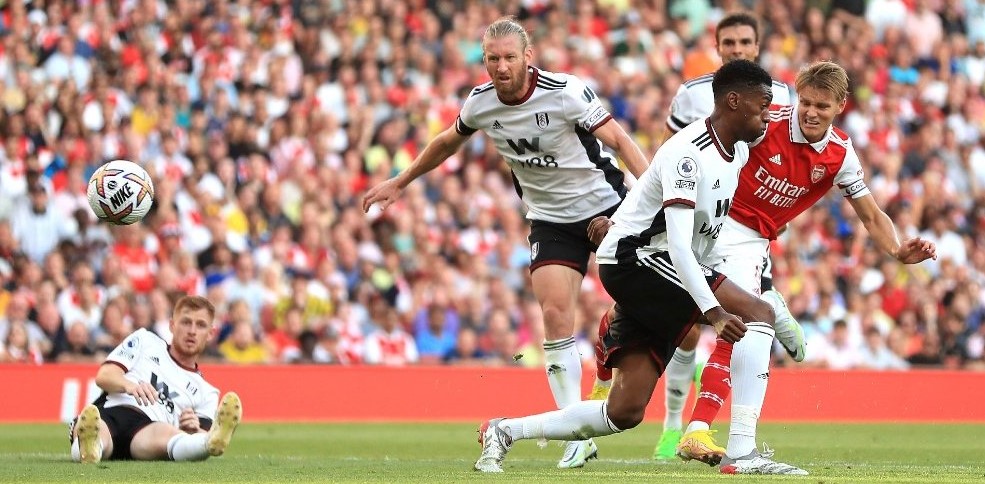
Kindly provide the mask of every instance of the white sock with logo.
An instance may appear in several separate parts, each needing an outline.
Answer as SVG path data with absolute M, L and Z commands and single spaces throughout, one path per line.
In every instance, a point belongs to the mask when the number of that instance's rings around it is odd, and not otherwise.
M 514 440 L 529 439 L 541 439 L 571 441 L 584 440 L 589 438 L 614 434 L 622 431 L 609 420 L 607 413 L 607 402 L 600 400 L 587 400 L 577 402 L 562 409 L 526 417 L 505 419 L 499 423 L 499 427 L 507 431 Z
M 169 440 L 167 446 L 168 457 L 175 461 L 199 461 L 204 460 L 209 456 L 207 447 L 208 437 L 207 433 L 188 434 L 183 432 L 176 435 Z
M 677 348 L 664 373 L 666 380 L 665 398 L 666 414 L 664 421 L 664 430 L 673 429 L 678 430 L 682 429 L 682 415 L 685 403 L 689 394 L 696 366 L 694 350 L 684 350 Z
M 762 322 L 749 322 L 747 326 L 747 331 L 741 340 L 734 345 L 731 359 L 732 399 L 731 423 L 726 455 L 731 458 L 738 458 L 746 456 L 756 448 L 756 427 L 763 404 L 768 383 L 770 355 L 775 332 L 772 327 Z
M 545 341 L 543 345 L 545 352 L 545 368 L 551 392 L 558 408 L 560 409 L 577 402 L 581 401 L 581 389 L 582 367 L 581 359 L 576 344 L 574 336 L 557 340 Z

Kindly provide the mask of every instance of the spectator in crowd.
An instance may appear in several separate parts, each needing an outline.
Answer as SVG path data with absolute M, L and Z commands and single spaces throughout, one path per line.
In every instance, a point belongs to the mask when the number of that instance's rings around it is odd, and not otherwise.
M 266 346 L 259 341 L 250 320 L 241 320 L 234 321 L 231 333 L 227 339 L 219 345 L 219 351 L 224 359 L 230 363 L 243 364 L 265 364 L 271 361 Z
M 456 335 L 458 331 L 457 316 L 454 316 L 455 320 L 449 315 L 450 309 L 437 305 L 432 305 L 421 310 L 415 324 L 415 340 L 422 362 L 433 364 L 438 362 L 455 347 Z
M 66 350 L 68 345 L 67 334 L 64 324 L 55 304 L 51 302 L 39 303 L 36 310 L 37 312 L 37 323 L 43 333 L 47 348 L 44 356 L 46 361 L 57 361 L 60 354 Z
M 56 248 L 58 243 L 75 235 L 76 228 L 73 220 L 67 220 L 51 206 L 48 195 L 48 189 L 42 182 L 36 182 L 28 187 L 28 200 L 18 206 L 12 216 L 11 227 L 20 247 L 31 260 L 38 263 L 42 262 L 47 254 Z
M 478 338 L 475 331 L 472 328 L 464 327 L 457 334 L 455 347 L 445 354 L 442 360 L 444 363 L 459 366 L 472 366 L 485 364 L 487 356 L 478 346 Z
M 292 307 L 285 313 L 283 325 L 267 333 L 264 339 L 269 347 L 272 361 L 281 362 L 287 362 L 287 355 L 291 352 L 297 352 L 300 348 L 300 336 L 305 330 L 303 319 L 303 313 L 301 309 L 297 307 Z
M 14 326 L 20 326 L 23 330 L 27 332 L 28 337 L 34 344 L 45 344 L 46 339 L 42 330 L 29 316 L 31 310 L 29 297 L 22 293 L 16 293 L 11 295 L 7 303 L 6 312 L 6 317 L 0 320 L 0 340 L 5 340 Z
M 44 360 L 42 351 L 39 344 L 35 341 L 31 340 L 28 334 L 27 325 L 23 322 L 15 322 L 9 326 L 6 336 L 3 342 L 4 349 L 0 358 L 4 358 L 7 363 L 19 363 L 42 364 Z
M 300 344 L 295 348 L 288 348 L 283 356 L 284 362 L 296 364 L 324 364 L 333 362 L 331 354 L 319 342 L 319 338 L 317 334 L 310 330 L 303 330 L 298 338 Z
M 403 366 L 416 363 L 419 359 L 419 353 L 414 338 L 400 327 L 399 314 L 391 308 L 386 310 L 376 322 L 378 326 L 375 330 L 368 334 L 365 341 L 365 363 L 374 364 L 389 366 Z
M 891 351 L 887 346 L 884 338 L 878 328 L 873 326 L 868 328 L 865 332 L 865 339 L 864 344 L 859 351 L 857 367 L 862 368 L 880 370 L 904 370 L 908 368 L 909 364 Z
M 77 321 L 67 325 L 66 338 L 66 347 L 58 355 L 55 361 L 60 362 L 73 362 L 78 363 L 99 361 L 105 354 L 97 351 L 93 345 L 88 327 L 83 321 Z
M 517 15 L 537 47 L 532 64 L 548 71 L 574 72 L 606 102 L 606 108 L 648 154 L 655 150 L 654 136 L 685 73 L 703 74 L 717 68 L 709 26 L 743 5 L 758 16 L 763 28 L 761 60 L 775 78 L 789 83 L 802 64 L 829 58 L 848 69 L 852 85 L 846 114 L 835 122 L 853 137 L 874 195 L 906 237 L 921 236 L 938 243 L 941 259 L 889 275 L 852 214 L 832 195 L 798 218 L 772 246 L 775 283 L 807 330 L 827 342 L 836 320 L 846 320 L 850 342 L 869 342 L 866 323 L 877 320 L 885 347 L 904 360 L 921 352 L 951 366 L 982 367 L 980 317 L 984 307 L 985 241 L 985 5 L 981 1 L 767 2 L 710 2 L 713 7 L 677 4 L 672 16 L 661 2 L 580 2 L 577 9 L 516 10 L 512 2 L 483 2 L 483 8 L 407 9 L 405 3 L 369 0 L 370 9 L 326 8 L 321 22 L 303 22 L 303 7 L 244 0 L 223 10 L 201 1 L 167 12 L 152 2 L 6 2 L 4 30 L 9 48 L 0 53 L 0 77 L 6 86 L 0 100 L 0 280 L 9 294 L 25 296 L 26 319 L 45 321 L 43 294 L 53 285 L 60 314 L 77 301 L 82 280 L 95 285 L 100 312 L 116 297 L 148 297 L 154 331 L 169 339 L 170 290 L 200 293 L 225 286 L 227 302 L 243 297 L 230 289 L 239 259 L 250 256 L 256 268 L 243 284 L 260 284 L 264 294 L 252 317 L 257 332 L 279 326 L 296 296 L 317 343 L 328 325 L 337 325 L 339 362 L 360 364 L 373 293 L 404 322 L 412 323 L 436 291 L 445 291 L 460 319 L 456 340 L 470 328 L 489 360 L 510 365 L 517 346 L 528 343 L 519 302 L 530 297 L 528 229 L 510 177 L 487 137 L 475 135 L 441 167 L 408 187 L 402 201 L 381 214 L 362 214 L 355 205 L 368 188 L 398 173 L 431 139 L 454 122 L 466 90 L 487 80 L 473 34 L 503 15 Z M 80 189 L 98 165 L 120 157 L 149 168 L 157 188 L 155 209 L 142 224 L 118 229 L 98 222 L 80 200 Z M 599 315 L 588 299 L 579 301 L 578 314 Z M 494 311 L 504 311 L 508 324 L 488 324 Z M 371 23 L 384 28 L 370 31 L 344 27 Z M 591 329 L 581 328 L 575 338 L 586 341 Z M 138 48 L 137 37 L 158 48 Z M 923 349 L 930 333 L 939 343 Z M 43 16 L 44 28 L 27 20 Z M 492 354 L 494 334 L 501 350 Z M 958 332 L 954 317 L 967 323 Z M 63 318 L 66 334 L 74 321 Z

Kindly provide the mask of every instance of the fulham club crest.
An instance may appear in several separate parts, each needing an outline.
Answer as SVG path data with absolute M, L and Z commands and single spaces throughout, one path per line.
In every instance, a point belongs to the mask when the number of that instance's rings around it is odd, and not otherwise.
M 531 261 L 536 261 L 539 250 L 539 242 L 534 242 L 531 246 Z
M 826 172 L 826 168 L 822 165 L 818 164 L 813 166 L 811 172 L 811 179 L 813 183 L 817 183 L 825 176 Z
M 542 130 L 546 129 L 549 124 L 549 118 L 548 113 L 544 112 L 535 113 L 535 118 L 537 126 Z

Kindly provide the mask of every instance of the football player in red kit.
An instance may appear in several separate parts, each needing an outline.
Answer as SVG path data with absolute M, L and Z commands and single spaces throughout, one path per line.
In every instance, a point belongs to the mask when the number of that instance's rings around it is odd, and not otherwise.
M 785 224 L 809 208 L 834 187 L 848 200 L 878 248 L 905 264 L 914 264 L 936 256 L 934 243 L 917 238 L 900 242 L 893 221 L 877 206 L 864 181 L 864 172 L 848 136 L 831 122 L 845 109 L 848 92 L 848 76 L 843 68 L 834 63 L 822 61 L 809 65 L 800 72 L 796 80 L 798 103 L 793 106 L 775 106 L 767 133 L 750 149 L 750 160 L 740 173 L 738 189 L 712 257 L 718 264 L 710 266 L 753 294 L 759 294 L 769 244 Z M 684 460 L 696 459 L 711 465 L 721 464 L 721 472 L 732 474 L 787 474 L 806 475 L 806 471 L 793 466 L 773 461 L 771 452 L 756 451 L 755 432 L 768 381 L 772 332 L 767 330 L 761 334 L 751 331 L 735 345 L 720 339 L 702 374 L 701 389 L 691 420 L 676 452 Z M 713 440 L 709 427 L 733 386 L 734 390 L 727 448 L 720 447 Z

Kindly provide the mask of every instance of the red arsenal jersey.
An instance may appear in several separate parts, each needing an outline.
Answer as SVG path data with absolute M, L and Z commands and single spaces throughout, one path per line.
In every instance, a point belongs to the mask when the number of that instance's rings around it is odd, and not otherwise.
M 831 127 L 826 137 L 815 143 L 807 142 L 797 122 L 797 105 L 771 107 L 771 119 L 766 134 L 750 150 L 749 161 L 739 174 L 739 184 L 729 215 L 735 220 L 759 232 L 763 237 L 771 240 L 776 238 L 778 229 L 813 205 L 833 186 L 837 186 L 845 197 L 858 198 L 869 194 L 860 162 L 849 137 L 839 129 Z

